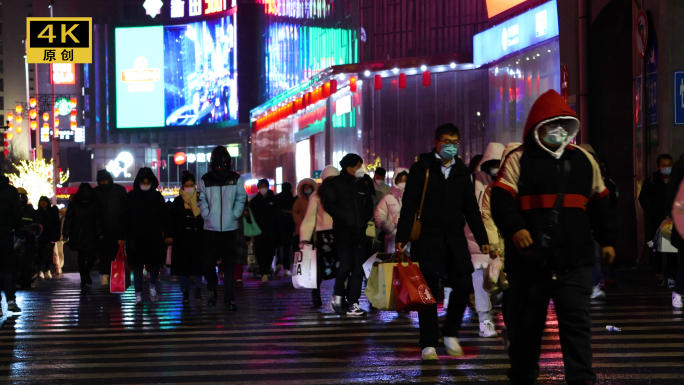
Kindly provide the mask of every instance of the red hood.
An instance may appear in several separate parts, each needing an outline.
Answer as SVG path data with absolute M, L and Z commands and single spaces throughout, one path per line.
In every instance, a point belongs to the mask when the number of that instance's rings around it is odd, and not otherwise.
M 540 123 L 546 120 L 557 117 L 571 117 L 579 120 L 576 114 L 572 111 L 564 100 L 556 91 L 552 89 L 541 95 L 534 103 L 528 117 L 524 130 L 524 141 L 528 138 L 529 133 Z

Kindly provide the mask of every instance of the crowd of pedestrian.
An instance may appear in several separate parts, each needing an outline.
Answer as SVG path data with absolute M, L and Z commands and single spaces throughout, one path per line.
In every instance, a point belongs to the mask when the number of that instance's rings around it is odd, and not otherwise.
M 115 183 L 107 170 L 97 172 L 97 188 L 83 182 L 65 210 L 59 210 L 44 196 L 34 211 L 25 190 L 12 187 L 0 176 L 0 248 L 3 254 L 0 270 L 9 310 L 17 311 L 14 282 L 24 286 L 39 278 L 50 279 L 53 260 L 56 274 L 62 274 L 64 244 L 77 253 L 81 288 L 92 286 L 91 269 L 98 259 L 103 285 L 109 284 L 109 265 L 124 250 L 133 273 L 136 306 L 159 298 L 158 278 L 170 247 L 170 274 L 178 277 L 183 302 L 188 302 L 193 285 L 196 299 L 201 301 L 203 277 L 207 284 L 209 308 L 218 304 L 218 265 L 223 273 L 225 310 L 237 311 L 234 285 L 241 283 L 244 265 L 265 284 L 284 267 L 284 276 L 289 276 L 294 253 L 306 247 L 315 248 L 317 281 L 311 295 L 314 309 L 329 304 L 330 312 L 360 318 L 369 312 L 361 306 L 365 262 L 376 252 L 409 255 L 418 265 L 430 293 L 444 292 L 445 319 L 441 331 L 446 352 L 454 357 L 464 355 L 458 333 L 472 294 L 481 338 L 497 337 L 495 307 L 501 305 L 511 366 L 508 374 L 513 384 L 531 383 L 538 377 L 541 342 L 550 300 L 554 300 L 568 384 L 593 383 L 588 307 L 591 299 L 606 297 L 602 289 L 615 256 L 617 188 L 608 175 L 608 169 L 591 146 L 573 144 L 580 124 L 576 115 L 554 90 L 543 94 L 531 108 L 521 143 L 492 143 L 467 166 L 459 156 L 460 132 L 452 123 L 437 127 L 432 150 L 417 156 L 410 168 L 395 166 L 392 173 L 378 166 L 371 177 L 361 155 L 347 154 L 337 164 L 324 168 L 319 181 L 305 178 L 295 186 L 284 182 L 277 196 L 266 178 L 257 181 L 258 193 L 250 199 L 245 191 L 243 177 L 231 170 L 232 160 L 225 147 L 217 146 L 212 153 L 209 172 L 199 178 L 184 170 L 178 195 L 169 206 L 158 190 L 159 182 L 151 168 L 140 168 L 130 191 Z M 639 201 L 646 215 L 646 231 L 657 285 L 673 289 L 673 307 L 682 308 L 684 263 L 679 262 L 677 251 L 684 243 L 677 229 L 677 216 L 684 217 L 684 198 L 677 195 L 684 176 L 684 157 L 676 162 L 665 153 L 657 158 L 658 169 L 642 187 Z M 436 360 L 440 332 L 436 303 L 418 312 L 422 360 Z M 335 279 L 332 296 L 328 301 L 321 298 L 321 282 Z M 15 253 L 30 257 L 28 268 L 14 266 Z M 499 283 L 491 281 L 492 268 L 501 274 Z

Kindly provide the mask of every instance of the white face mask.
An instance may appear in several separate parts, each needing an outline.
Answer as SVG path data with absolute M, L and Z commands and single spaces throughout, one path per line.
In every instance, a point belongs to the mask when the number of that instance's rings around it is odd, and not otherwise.
M 267 188 L 261 188 L 260 190 L 259 188 L 259 193 L 263 195 L 264 197 L 267 194 L 268 190 Z
M 195 188 L 193 187 L 185 187 L 183 190 L 186 192 L 184 193 L 191 194 L 195 192 Z
M 355 173 L 355 177 L 361 179 L 359 178 L 363 178 L 366 174 L 366 171 L 362 168 L 358 169 Z
M 397 183 L 395 186 L 403 192 L 405 189 L 406 183 Z
M 374 179 L 374 182 L 376 186 L 380 187 L 382 185 L 383 181 L 382 179 Z
M 496 176 L 498 173 L 499 172 L 499 168 L 494 168 L 490 169 L 490 174 L 492 177 L 492 178 L 496 177 Z
M 145 185 L 141 184 L 140 187 L 141 190 L 144 191 L 149 191 L 151 188 L 151 184 L 149 185 Z

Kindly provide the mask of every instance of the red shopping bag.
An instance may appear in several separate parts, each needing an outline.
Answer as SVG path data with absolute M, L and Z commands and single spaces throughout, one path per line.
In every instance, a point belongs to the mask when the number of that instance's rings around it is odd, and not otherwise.
M 420 311 L 424 310 L 437 303 L 429 288 L 417 264 L 415 264 L 407 257 L 403 257 L 410 263 L 406 266 L 400 263 L 394 266 L 393 271 L 393 279 L 392 286 L 395 297 L 396 307 L 397 311 Z
M 121 245 L 116 258 L 111 264 L 110 285 L 110 293 L 124 293 L 131 283 L 130 276 L 130 271 L 123 245 Z

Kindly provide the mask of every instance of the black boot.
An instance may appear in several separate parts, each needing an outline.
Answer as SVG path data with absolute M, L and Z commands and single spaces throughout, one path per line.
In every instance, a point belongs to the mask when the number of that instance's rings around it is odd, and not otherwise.
M 198 300 L 202 300 L 202 291 L 199 287 L 195 289 L 195 299 Z
M 237 306 L 232 302 L 224 302 L 224 309 L 228 310 L 229 311 L 237 311 Z
M 217 295 L 218 297 L 217 291 L 211 291 L 210 294 L 210 296 L 208 300 L 208 306 L 211 307 L 215 307 L 217 302 Z
M 318 308 L 322 307 L 322 302 L 320 294 L 320 289 L 316 289 L 312 290 L 312 300 L 313 304 L 312 308 Z
M 80 286 L 82 288 L 86 288 L 87 286 L 87 280 L 85 274 L 81 273 L 80 274 L 81 281 Z
M 185 303 L 189 303 L 189 292 L 187 291 L 183 292 L 182 293 L 182 302 Z

